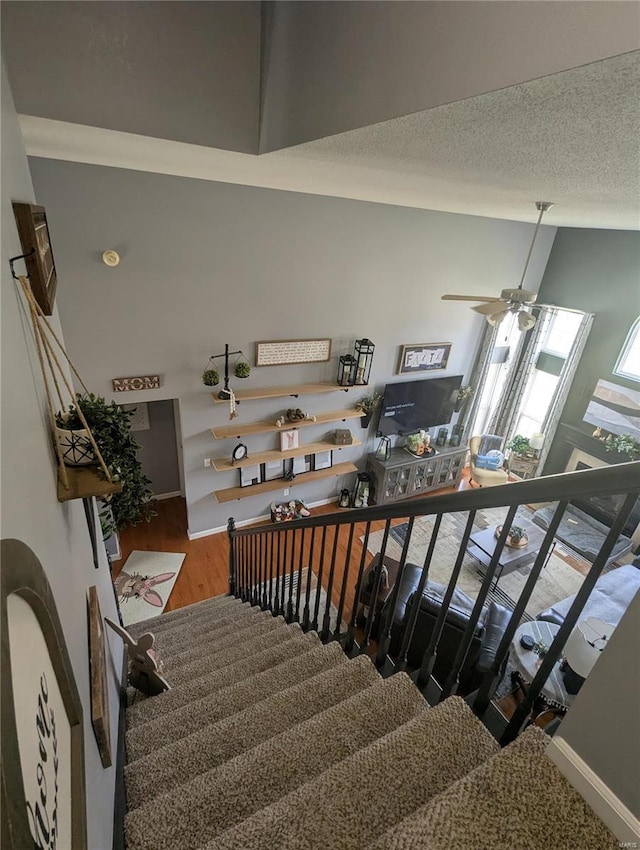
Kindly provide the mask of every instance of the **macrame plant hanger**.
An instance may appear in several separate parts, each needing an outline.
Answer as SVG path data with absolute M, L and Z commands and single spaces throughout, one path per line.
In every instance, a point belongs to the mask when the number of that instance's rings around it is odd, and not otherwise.
M 27 276 L 15 274 L 13 264 L 20 256 L 10 260 L 12 275 L 19 285 L 27 304 L 35 340 L 39 364 L 43 379 L 47 404 L 48 415 L 58 463 L 58 497 L 59 501 L 96 496 L 104 496 L 121 491 L 122 486 L 114 482 L 94 437 L 63 366 L 53 344 L 55 343 L 86 395 L 90 392 L 65 350 L 63 345 L 34 296 Z M 54 390 L 62 412 L 66 409 L 61 384 L 66 390 L 84 428 L 98 464 L 106 480 L 102 482 L 94 472 L 95 486 L 90 493 L 85 484 L 80 492 L 76 492 L 70 474 L 78 474 L 80 468 L 86 476 L 87 467 L 69 469 L 65 464 L 62 449 L 58 439 L 53 395 Z

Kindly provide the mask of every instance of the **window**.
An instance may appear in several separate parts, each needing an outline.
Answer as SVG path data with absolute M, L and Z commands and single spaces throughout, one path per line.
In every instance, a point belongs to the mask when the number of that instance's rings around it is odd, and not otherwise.
M 613 371 L 614 374 L 620 376 L 636 381 L 640 381 L 640 317 L 638 317 L 631 328 Z

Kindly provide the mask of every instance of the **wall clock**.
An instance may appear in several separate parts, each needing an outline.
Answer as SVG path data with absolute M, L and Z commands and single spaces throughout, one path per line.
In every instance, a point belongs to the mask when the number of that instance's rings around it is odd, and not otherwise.
M 232 465 L 248 457 L 248 451 L 246 445 L 242 443 L 238 443 L 234 448 L 232 452 Z

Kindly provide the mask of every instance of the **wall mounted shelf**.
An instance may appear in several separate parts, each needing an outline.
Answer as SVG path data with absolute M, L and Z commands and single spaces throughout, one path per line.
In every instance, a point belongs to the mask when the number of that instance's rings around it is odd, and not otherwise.
M 237 500 L 268 492 L 292 487 L 302 483 L 310 482 L 341 475 L 357 472 L 357 467 L 352 462 L 344 462 L 327 469 L 298 474 L 294 480 L 279 479 L 243 487 L 236 487 L 215 491 L 213 495 L 219 503 Z
M 274 432 L 278 432 L 297 429 L 310 426 L 351 419 L 359 419 L 364 415 L 364 411 L 352 409 L 345 409 L 316 414 L 316 420 L 302 420 L 291 423 L 287 422 L 281 427 L 276 426 L 273 420 L 267 421 L 242 424 L 234 424 L 211 428 L 211 432 L 214 438 L 218 440 L 234 437 L 239 438 L 243 436 Z
M 355 387 L 342 387 L 336 383 L 324 382 L 320 383 L 301 384 L 289 386 L 269 387 L 241 390 L 234 390 L 235 397 L 237 402 L 289 396 L 297 397 L 301 395 L 316 394 L 341 391 L 347 392 Z M 229 404 L 229 399 L 219 399 L 217 393 L 213 393 L 212 398 L 215 403 Z M 362 385 L 359 389 L 366 390 L 366 386 Z
M 338 445 L 332 442 L 325 441 L 306 444 L 294 449 L 287 451 L 272 450 L 253 454 L 233 464 L 229 457 L 212 458 L 212 468 L 218 472 L 228 471 L 245 467 L 255 466 L 260 464 L 327 451 L 335 451 L 360 445 L 361 441 L 354 437 L 353 442 L 349 445 Z
M 58 473 L 57 496 L 59 502 L 64 502 L 72 500 L 89 498 L 93 496 L 100 497 L 122 492 L 122 484 L 108 481 L 100 475 L 99 467 L 90 466 L 82 467 L 65 467 L 68 476 L 69 488 L 65 488 L 60 469 Z

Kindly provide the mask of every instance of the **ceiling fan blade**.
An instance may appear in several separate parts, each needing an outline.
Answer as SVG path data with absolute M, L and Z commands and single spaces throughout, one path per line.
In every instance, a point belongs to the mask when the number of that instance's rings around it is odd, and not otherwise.
M 482 302 L 493 302 L 501 300 L 498 297 L 486 296 L 456 295 L 449 294 L 441 296 L 441 300 L 467 301 Z
M 498 300 L 493 302 L 479 305 L 472 308 L 474 311 L 484 315 L 493 315 L 508 309 L 508 304 L 502 300 Z

